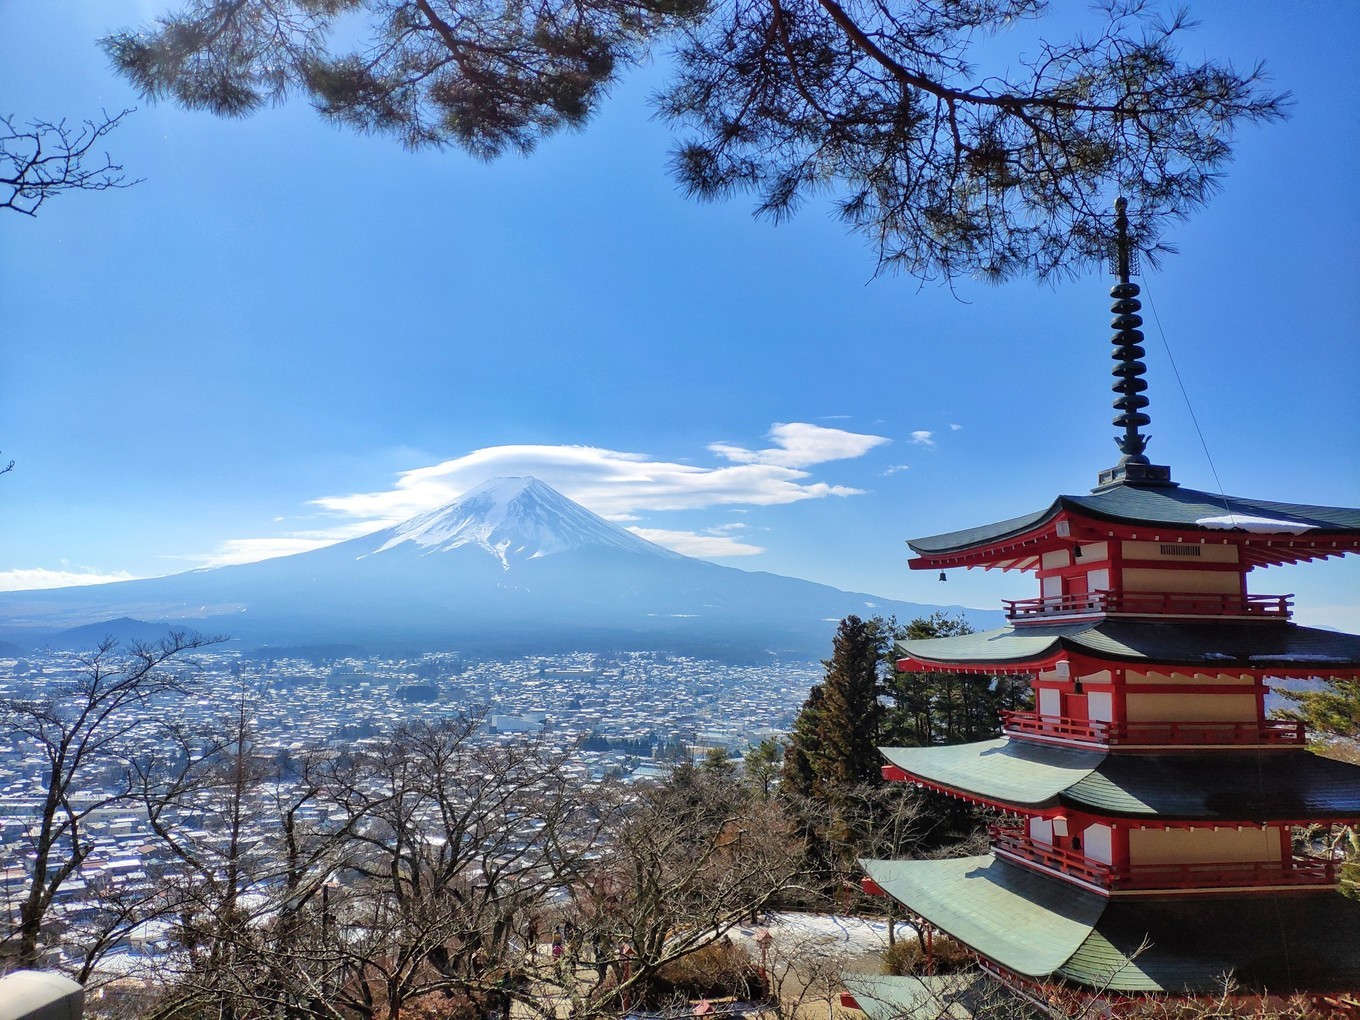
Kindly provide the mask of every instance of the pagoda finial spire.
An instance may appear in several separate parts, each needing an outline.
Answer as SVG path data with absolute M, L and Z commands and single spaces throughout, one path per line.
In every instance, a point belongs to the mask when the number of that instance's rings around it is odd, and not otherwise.
M 1151 437 L 1139 431 L 1152 420 L 1145 410 L 1150 401 L 1143 394 L 1146 389 L 1143 338 L 1138 285 L 1130 281 L 1130 276 L 1139 272 L 1137 248 L 1130 241 L 1126 199 L 1119 197 L 1115 201 L 1116 233 L 1111 252 L 1110 269 L 1120 280 L 1111 290 L 1114 334 L 1111 341 L 1115 346 L 1112 356 L 1116 363 L 1112 371 L 1115 380 L 1112 389 L 1116 396 L 1113 405 L 1117 413 L 1112 423 L 1124 431 L 1114 439 L 1123 456 L 1117 466 L 1100 474 L 1101 485 L 1123 481 L 1147 484 L 1170 484 L 1170 469 L 1150 464 L 1144 452 Z

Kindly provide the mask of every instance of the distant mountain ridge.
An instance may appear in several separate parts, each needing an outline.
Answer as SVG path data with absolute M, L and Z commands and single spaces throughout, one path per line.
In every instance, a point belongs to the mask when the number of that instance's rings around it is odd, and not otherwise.
M 819 657 L 828 654 L 836 622 L 846 615 L 896 615 L 904 621 L 945 607 L 892 601 L 794 578 L 715 565 L 662 547 L 602 518 L 534 478 L 497 478 L 445 505 L 369 535 L 299 554 L 246 564 L 203 569 L 163 577 L 63 589 L 0 593 L 0 639 L 40 645 L 75 627 L 84 645 L 100 625 L 117 618 L 228 635 L 244 646 L 348 644 L 386 650 L 458 649 L 483 653 L 527 653 L 563 650 L 658 649 L 718 658 Z M 977 625 L 991 625 L 1000 614 L 966 610 Z

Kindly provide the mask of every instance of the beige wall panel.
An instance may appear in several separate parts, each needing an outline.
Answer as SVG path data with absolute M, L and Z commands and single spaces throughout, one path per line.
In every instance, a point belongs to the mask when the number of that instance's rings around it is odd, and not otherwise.
M 1249 676 L 1222 674 L 1217 675 L 1172 673 L 1168 674 L 1158 673 L 1146 673 L 1129 670 L 1125 672 L 1124 680 L 1129 685 L 1148 684 L 1215 684 L 1227 686 L 1252 686 L 1253 678 Z
M 1281 856 L 1279 830 L 1248 827 L 1239 831 L 1232 828 L 1209 829 L 1131 829 L 1129 833 L 1130 864 L 1191 864 L 1195 863 L 1279 861 Z
M 1198 555 L 1191 556 L 1173 553 L 1165 556 L 1161 551 L 1162 543 L 1135 541 L 1124 541 L 1122 545 L 1122 555 L 1127 560 L 1149 560 L 1210 563 L 1239 563 L 1238 548 L 1234 545 L 1224 545 L 1196 544 L 1200 551 Z M 1165 544 L 1190 547 L 1192 543 L 1167 543 Z
M 1126 567 L 1123 571 L 1123 590 L 1134 592 L 1174 592 L 1220 594 L 1239 594 L 1241 589 L 1240 575 L 1233 571 L 1211 570 L 1206 571 Z
M 1103 541 L 1094 543 L 1083 543 L 1080 545 L 1083 560 L 1094 561 L 1103 561 L 1109 559 L 1109 543 Z
M 1110 691 L 1093 691 L 1088 694 L 1088 718 L 1092 721 L 1101 721 L 1108 722 L 1113 720 L 1113 697 Z
M 1053 842 L 1053 828 L 1051 820 L 1038 817 L 1031 817 L 1028 823 L 1029 836 L 1037 842 L 1051 846 Z
M 1127 719 L 1131 722 L 1185 722 L 1202 721 L 1225 722 L 1251 722 L 1257 719 L 1256 699 L 1254 695 L 1229 693 L 1208 695 L 1190 694 L 1155 694 L 1130 692 L 1127 697 Z

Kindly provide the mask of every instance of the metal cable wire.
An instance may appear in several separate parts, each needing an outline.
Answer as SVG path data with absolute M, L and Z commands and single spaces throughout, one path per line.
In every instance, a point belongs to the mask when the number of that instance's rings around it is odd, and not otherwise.
M 1229 517 L 1233 515 L 1206 440 L 1162 326 L 1146 276 L 1142 280 L 1142 288 L 1169 362 L 1200 442 L 1215 482 L 1217 493 Z

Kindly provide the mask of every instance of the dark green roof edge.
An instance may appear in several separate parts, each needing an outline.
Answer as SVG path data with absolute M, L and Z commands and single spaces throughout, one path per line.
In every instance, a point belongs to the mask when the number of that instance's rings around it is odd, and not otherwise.
M 1249 748 L 1160 755 L 1112 754 L 1102 750 L 1080 750 L 1016 739 L 999 738 L 967 744 L 916 748 L 879 748 L 885 759 L 918 780 L 991 802 L 1028 810 L 1040 810 L 1061 805 L 1136 823 L 1156 820 L 1238 824 L 1310 820 L 1349 821 L 1360 817 L 1360 766 L 1323 757 L 1304 748 L 1259 750 Z
M 1227 514 L 1284 519 L 1313 527 L 1306 535 L 1360 534 L 1360 509 L 1271 501 L 1217 494 L 1179 487 L 1120 484 L 1084 496 L 1060 495 L 1046 509 L 1002 521 L 943 534 L 909 540 L 908 546 L 919 555 L 926 556 L 960 552 L 1024 533 L 1067 510 L 1108 521 L 1198 530 L 1210 534 L 1224 535 L 1224 530 L 1197 526 L 1196 520 Z
M 1063 804 L 1098 814 L 1135 820 L 1247 823 L 1311 820 L 1350 820 L 1360 817 L 1360 766 L 1327 758 L 1303 748 L 1287 750 L 1253 751 L 1248 749 L 1173 755 L 1108 755 L 1099 766 L 1067 788 L 1059 798 Z
M 1054 975 L 1086 985 L 1112 991 L 1201 995 L 1220 992 L 1229 973 L 1245 992 L 1281 994 L 1351 991 L 1360 986 L 1360 903 L 1333 891 L 1302 894 L 1258 893 L 1231 896 L 1112 900 L 1093 931 Z
M 896 648 L 899 657 L 909 657 L 940 665 L 945 671 L 950 664 L 1012 666 L 1048 657 L 1060 650 L 1079 652 L 1107 661 L 1191 668 L 1200 671 L 1289 669 L 1314 671 L 1324 677 L 1332 667 L 1346 673 L 1360 667 L 1360 636 L 1283 622 L 1112 620 L 1106 619 L 1070 624 L 1010 626 L 953 637 L 898 641 Z
M 842 973 L 842 982 L 870 1020 L 940 1020 L 946 1018 L 965 1020 L 972 1016 L 971 1001 L 979 997 L 978 989 L 981 985 L 985 996 L 990 982 L 975 970 L 941 975 L 895 976 Z
M 1063 978 L 1087 987 L 1125 993 L 1207 994 L 1220 990 L 1229 973 L 1248 991 L 1281 994 L 1350 991 L 1360 986 L 1360 903 L 1335 891 L 1106 899 L 1059 880 L 989 856 L 939 861 L 861 861 L 866 873 L 912 911 L 1012 972 L 1037 979 Z

